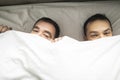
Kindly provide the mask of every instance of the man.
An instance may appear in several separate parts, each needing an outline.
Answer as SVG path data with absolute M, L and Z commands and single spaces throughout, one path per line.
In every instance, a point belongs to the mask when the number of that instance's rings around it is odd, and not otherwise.
M 110 21 L 105 15 L 101 14 L 96 14 L 88 18 L 84 24 L 84 28 L 83 26 L 84 30 L 85 41 L 86 40 L 93 40 L 105 37 L 108 37 L 113 35 L 113 31 L 112 26 Z
M 34 34 L 36 34 L 40 36 L 49 40 L 55 40 L 55 38 L 58 38 L 60 33 L 60 31 L 59 27 L 57 23 L 51 19 L 46 17 L 42 17 L 44 18 L 40 18 L 40 19 L 36 21 L 34 25 L 31 33 Z
M 31 34 L 35 34 L 47 39 L 51 41 L 55 41 L 55 38 L 58 38 L 60 33 L 60 30 L 58 24 L 53 20 L 47 17 L 43 17 L 39 19 L 35 22 L 35 23 L 31 32 Z M 9 27 L 5 26 L 0 26 L 0 31 L 1 33 L 6 31 L 9 30 L 11 30 L 11 28 L 9 29 Z

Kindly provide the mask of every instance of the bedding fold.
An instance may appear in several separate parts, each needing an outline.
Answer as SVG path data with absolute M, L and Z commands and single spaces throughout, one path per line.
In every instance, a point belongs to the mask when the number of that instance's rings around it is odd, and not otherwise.
M 119 51 L 120 45 L 120 35 L 111 37 L 104 38 L 92 41 L 81 41 L 81 42 L 67 36 L 64 36 L 63 39 L 57 42 L 53 43 L 43 38 L 36 35 L 12 30 L 4 33 L 1 33 L 0 36 L 0 80 L 120 80 L 120 49 Z

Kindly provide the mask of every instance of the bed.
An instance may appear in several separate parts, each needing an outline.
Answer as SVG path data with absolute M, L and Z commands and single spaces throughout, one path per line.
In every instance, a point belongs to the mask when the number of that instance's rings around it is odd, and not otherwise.
M 72 0 L 69 2 L 56 0 L 50 0 L 53 2 L 49 3 L 36 3 L 39 2 L 43 2 L 41 1 L 34 0 L 30 2 L 27 0 L 25 3 L 25 1 L 17 0 L 12 3 L 12 2 L 8 1 L 8 3 L 4 3 L 4 1 L 1 1 L 0 6 L 1 4 L 0 11 L 0 24 L 8 25 L 9 26 L 13 28 L 13 30 L 0 34 L 0 80 L 120 80 L 120 49 L 119 51 L 120 45 L 120 26 L 119 28 L 120 22 L 120 1 L 82 1 L 80 2 L 76 0 L 73 2 Z M 83 41 L 83 24 L 87 18 L 96 13 L 102 13 L 104 14 L 111 20 L 113 29 L 114 36 L 112 37 L 104 38 L 93 41 Z M 49 17 L 56 21 L 60 26 L 61 31 L 60 36 L 63 36 L 63 39 L 55 43 L 51 43 L 51 42 L 43 38 L 36 35 L 30 34 L 29 33 L 31 30 L 33 25 L 36 20 L 44 16 Z M 45 2 L 50 2 L 48 1 L 42 1 Z

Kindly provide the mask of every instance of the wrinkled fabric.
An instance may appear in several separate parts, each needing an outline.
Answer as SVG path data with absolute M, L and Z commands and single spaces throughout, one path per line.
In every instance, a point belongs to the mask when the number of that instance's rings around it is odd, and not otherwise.
M 0 34 L 0 80 L 120 80 L 120 35 L 106 38 L 104 38 L 92 41 L 81 41 L 81 42 L 67 36 L 64 36 L 60 41 L 53 43 L 43 38 L 36 35 L 22 32 L 14 31 L 10 31 Z
M 105 14 L 110 20 L 112 24 L 113 30 L 113 34 L 116 35 L 120 35 L 120 13 L 120 1 L 115 1 L 116 0 L 112 1 L 97 1 L 79 2 L 72 2 L 50 3 L 40 3 L 36 4 L 22 5 L 18 5 L 6 6 L 0 7 L 0 26 L 1 24 L 6 25 L 12 27 L 14 31 L 15 30 L 27 32 L 31 32 L 32 29 L 34 24 L 39 18 L 44 17 L 48 17 L 52 19 L 57 22 L 60 27 L 60 36 L 62 36 L 66 35 L 81 41 L 85 40 L 84 39 L 83 30 L 83 26 L 86 20 L 91 16 L 98 13 Z M 0 3 L 0 5 L 2 1 L 7 1 L 5 0 L 1 0 Z M 11 3 L 15 1 L 10 1 Z M 24 0 L 20 0 L 21 2 Z M 28 1 L 30 0 L 26 0 Z

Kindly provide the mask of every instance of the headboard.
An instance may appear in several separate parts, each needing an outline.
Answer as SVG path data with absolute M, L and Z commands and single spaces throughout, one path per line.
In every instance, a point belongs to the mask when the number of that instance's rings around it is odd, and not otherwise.
M 92 15 L 97 13 L 101 13 L 106 15 L 111 21 L 113 28 L 113 34 L 115 35 L 119 35 L 120 33 L 120 1 L 95 1 L 91 2 L 70 2 L 52 3 L 42 3 L 34 4 L 20 5 L 6 6 L 0 7 L 0 24 L 2 24 L 7 25 L 11 27 L 15 30 L 17 30 L 25 32 L 30 32 L 32 28 L 32 27 L 36 20 L 44 16 L 47 17 L 49 17 L 56 21 L 60 26 L 61 31 L 60 36 L 64 36 L 65 35 L 76 39 L 82 41 L 83 39 L 83 25 L 86 19 Z

